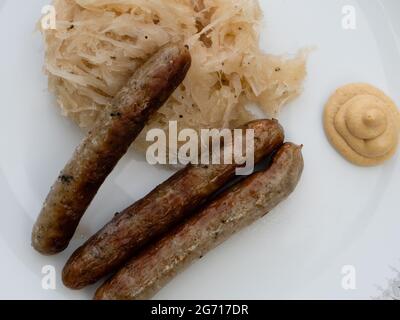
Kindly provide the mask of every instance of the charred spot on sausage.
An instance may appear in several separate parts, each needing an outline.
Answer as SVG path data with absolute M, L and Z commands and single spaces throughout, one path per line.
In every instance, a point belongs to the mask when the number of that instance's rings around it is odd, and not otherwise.
M 74 176 L 66 175 L 63 174 L 59 176 L 59 180 L 63 183 L 69 184 L 74 178 L 72 177 Z

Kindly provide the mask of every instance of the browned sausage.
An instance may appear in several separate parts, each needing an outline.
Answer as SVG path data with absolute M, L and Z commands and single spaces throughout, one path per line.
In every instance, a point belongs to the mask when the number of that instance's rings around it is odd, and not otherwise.
M 300 178 L 303 168 L 303 160 L 300 147 L 290 144 L 285 144 L 274 157 L 271 167 L 262 172 L 256 173 L 224 193 L 187 221 L 143 251 L 133 259 L 113 277 L 97 290 L 95 299 L 117 299 L 122 300 L 129 299 L 147 299 L 152 297 L 178 273 L 239 230 L 250 224 L 267 213 L 287 197 L 295 188 Z
M 180 171 L 145 197 L 123 211 L 75 252 L 69 260 L 63 270 L 63 281 L 66 286 L 74 289 L 78 289 L 97 281 L 111 272 L 115 271 L 146 243 L 168 230 L 183 219 L 207 199 L 212 193 L 218 190 L 235 175 L 236 164 L 200 166 L 189 166 Z M 283 144 L 284 136 L 283 129 L 276 120 L 259 120 L 247 124 L 243 129 L 254 129 L 254 159 L 256 163 Z
M 191 63 L 191 58 L 187 47 L 175 44 L 171 44 L 163 47 L 133 74 L 127 85 L 117 94 L 106 113 L 102 123 L 92 130 L 77 149 L 72 158 L 63 170 L 54 184 L 46 200 L 32 232 L 32 245 L 38 251 L 44 254 L 55 254 L 65 249 L 73 235 L 81 218 L 102 184 L 132 143 L 142 130 L 150 116 L 163 105 L 167 99 L 184 79 Z

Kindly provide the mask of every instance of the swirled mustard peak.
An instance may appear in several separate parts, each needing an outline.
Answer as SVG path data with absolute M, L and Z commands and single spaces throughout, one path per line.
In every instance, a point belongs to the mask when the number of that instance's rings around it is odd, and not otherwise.
M 359 83 L 357 84 L 350 84 L 340 88 L 332 95 L 325 107 L 324 120 L 325 131 L 332 145 L 347 159 L 356 165 L 365 166 L 374 166 L 382 163 L 389 159 L 395 154 L 399 142 L 400 114 L 394 102 L 380 90 L 370 85 Z

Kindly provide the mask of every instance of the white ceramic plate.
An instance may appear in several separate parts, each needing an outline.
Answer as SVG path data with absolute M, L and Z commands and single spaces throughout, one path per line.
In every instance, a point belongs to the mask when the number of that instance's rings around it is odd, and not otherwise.
M 177 277 L 156 296 L 161 299 L 246 298 L 252 299 L 311 298 L 367 299 L 382 295 L 377 286 L 388 287 L 388 280 L 399 276 L 391 267 L 400 266 L 400 215 L 398 203 L 400 184 L 400 160 L 397 156 L 382 167 L 365 169 L 352 166 L 338 155 L 327 142 L 322 128 L 321 117 L 324 104 L 335 88 L 349 82 L 364 81 L 382 88 L 400 104 L 400 23 L 400 3 L 396 0 L 379 1 L 327 0 L 261 0 L 265 14 L 265 31 L 262 38 L 262 46 L 270 53 L 295 52 L 298 48 L 309 46 L 317 48 L 310 57 L 304 94 L 284 110 L 281 119 L 290 140 L 303 144 L 306 166 L 303 178 L 296 192 L 270 215 L 232 238 Z M 31 227 L 52 182 L 82 137 L 75 125 L 61 116 L 54 100 L 47 90 L 46 79 L 42 72 L 43 52 L 40 35 L 33 31 L 46 0 L 0 0 L 0 81 L 1 103 L 0 128 L 0 255 L 0 298 L 45 299 L 86 299 L 92 296 L 94 288 L 76 292 L 64 288 L 60 280 L 60 271 L 67 258 L 75 248 L 107 222 L 112 214 L 140 198 L 173 172 L 148 165 L 139 156 L 131 154 L 124 158 L 102 188 L 81 223 L 77 235 L 66 252 L 54 257 L 42 257 L 30 247 Z M 42 285 L 42 267 L 53 264 L 57 274 L 57 290 L 43 290 Z M 347 4 L 355 7 L 357 20 L 357 30 L 346 30 L 342 28 L 343 8 Z M 356 273 L 355 290 L 345 290 L 342 285 L 344 266 L 353 266 Z

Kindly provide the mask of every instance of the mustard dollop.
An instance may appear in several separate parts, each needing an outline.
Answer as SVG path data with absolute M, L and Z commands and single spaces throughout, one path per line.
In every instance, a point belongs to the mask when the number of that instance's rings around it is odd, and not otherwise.
M 399 142 L 400 114 L 394 102 L 380 90 L 370 85 L 369 84 L 350 84 L 338 89 L 331 97 L 326 105 L 324 115 L 324 124 L 327 135 L 332 145 L 347 159 L 356 165 L 365 166 L 373 166 L 381 164 L 392 157 L 396 152 Z

